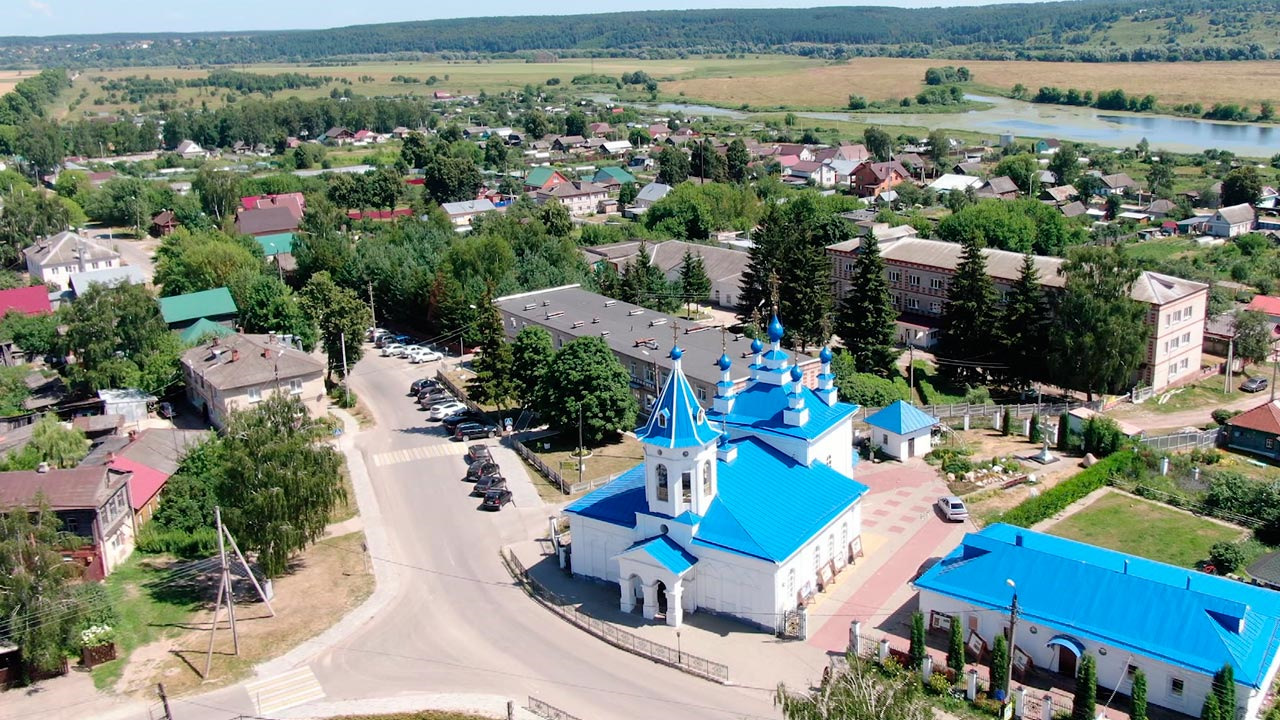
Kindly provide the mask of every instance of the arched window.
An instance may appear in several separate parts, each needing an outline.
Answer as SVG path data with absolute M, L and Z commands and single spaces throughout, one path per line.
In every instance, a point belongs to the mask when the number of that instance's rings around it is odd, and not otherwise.
M 821 546 L 815 543 L 813 554 L 813 569 L 816 577 L 821 565 Z
M 848 539 L 848 523 L 846 522 L 841 525 L 841 545 L 842 553 L 847 553 L 849 544 Z
M 667 428 L 667 415 L 665 410 L 659 413 L 657 418 L 659 427 L 662 428 Z
M 834 533 L 827 536 L 827 555 L 829 561 L 834 561 L 835 557 L 835 548 L 834 544 L 835 538 Z
M 667 501 L 669 498 L 669 485 L 667 468 L 663 465 L 658 465 L 656 470 L 657 480 L 657 499 L 660 501 Z
M 703 462 L 703 468 L 702 487 L 704 495 L 709 496 L 713 492 L 712 487 L 712 468 L 710 460 Z
M 686 471 L 682 473 L 681 483 L 682 499 L 684 503 L 691 503 L 692 483 L 692 471 Z

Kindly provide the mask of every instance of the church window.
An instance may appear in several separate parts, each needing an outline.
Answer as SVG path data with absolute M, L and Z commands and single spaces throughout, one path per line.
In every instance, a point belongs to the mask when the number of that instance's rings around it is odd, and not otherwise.
M 821 549 L 819 545 L 815 543 L 813 554 L 813 569 L 816 576 L 818 572 L 821 564 Z
M 794 597 L 795 593 L 795 569 L 791 568 L 788 573 L 787 588 L 788 596 Z
M 687 503 L 691 502 L 692 482 L 692 471 L 686 471 L 682 473 L 681 485 L 682 483 L 682 500 Z
M 660 501 L 667 501 L 669 498 L 668 475 L 667 468 L 663 465 L 658 465 L 656 470 L 657 482 L 657 499 Z
M 835 557 L 834 546 L 834 534 L 830 534 L 827 538 L 827 553 L 829 561 L 834 561 Z
M 667 415 L 665 410 L 658 414 L 658 424 L 660 428 L 667 428 Z
M 711 465 L 710 461 L 704 461 L 703 466 L 703 471 L 702 484 L 703 494 L 709 496 L 712 492 L 712 478 Z

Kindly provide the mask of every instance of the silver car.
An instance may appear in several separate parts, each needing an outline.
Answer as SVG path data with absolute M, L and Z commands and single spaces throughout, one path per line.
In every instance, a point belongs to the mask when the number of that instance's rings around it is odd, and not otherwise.
M 965 521 L 969 519 L 969 513 L 965 504 L 959 497 L 953 496 L 943 496 L 938 499 L 936 504 L 944 519 L 948 521 L 959 522 Z

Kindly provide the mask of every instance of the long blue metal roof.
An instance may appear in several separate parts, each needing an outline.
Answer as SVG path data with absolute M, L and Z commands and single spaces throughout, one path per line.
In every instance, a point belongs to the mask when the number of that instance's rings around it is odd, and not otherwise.
M 698 560 L 667 535 L 659 535 L 634 544 L 620 556 L 637 555 L 644 555 L 656 562 L 675 575 L 679 576 L 694 566 Z
M 732 462 L 717 461 L 717 494 L 692 536 L 694 544 L 778 563 L 785 561 L 864 494 L 868 488 L 821 463 L 806 467 L 755 438 L 745 437 L 730 442 L 739 451 Z M 644 468 L 642 464 L 625 473 L 614 481 L 570 505 L 566 512 L 626 527 L 635 527 L 637 513 L 647 513 L 644 483 Z
M 1042 623 L 1065 633 L 1209 675 L 1231 662 L 1236 681 L 1259 689 L 1264 682 L 1269 665 L 1280 649 L 1280 593 L 1236 581 L 999 523 L 965 536 L 963 543 L 921 576 L 915 586 L 1006 613 L 1013 593 L 1006 580 L 1015 581 L 1022 618 L 1033 624 Z
M 820 437 L 833 427 L 858 411 L 858 405 L 842 402 L 829 406 L 807 387 L 802 387 L 801 392 L 809 412 L 808 421 L 802 426 L 789 425 L 784 422 L 784 411 L 788 406 L 786 386 L 757 381 L 750 384 L 737 394 L 731 412 L 726 415 L 712 411 L 708 413 L 714 421 L 784 436 L 810 440 Z
M 937 418 L 929 415 L 913 405 L 902 400 L 898 400 L 865 419 L 866 424 L 900 435 L 906 435 L 923 429 L 930 428 L 939 422 Z

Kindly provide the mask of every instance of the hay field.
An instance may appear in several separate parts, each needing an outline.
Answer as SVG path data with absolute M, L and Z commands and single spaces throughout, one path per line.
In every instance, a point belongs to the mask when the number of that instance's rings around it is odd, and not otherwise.
M 27 77 L 34 75 L 37 71 L 27 70 L 18 71 L 14 70 L 0 70 L 0 96 L 10 92 L 16 84 Z
M 683 94 L 685 98 L 733 107 L 748 104 L 754 107 L 843 108 L 852 93 L 874 100 L 894 99 L 916 94 L 924 87 L 923 78 L 926 68 L 950 64 L 967 66 L 973 73 L 976 85 L 1009 89 L 1020 82 L 1032 92 L 1043 85 L 1099 91 L 1118 87 L 1132 94 L 1154 94 L 1162 104 L 1231 102 L 1256 104 L 1265 99 L 1280 101 L 1280 61 L 1177 63 L 1118 63 L 1110 64 L 1009 61 L 957 61 L 933 59 L 856 58 L 846 64 L 801 68 L 785 73 L 753 74 L 745 67 L 733 77 L 703 77 L 683 79 L 661 85 L 664 95 Z

